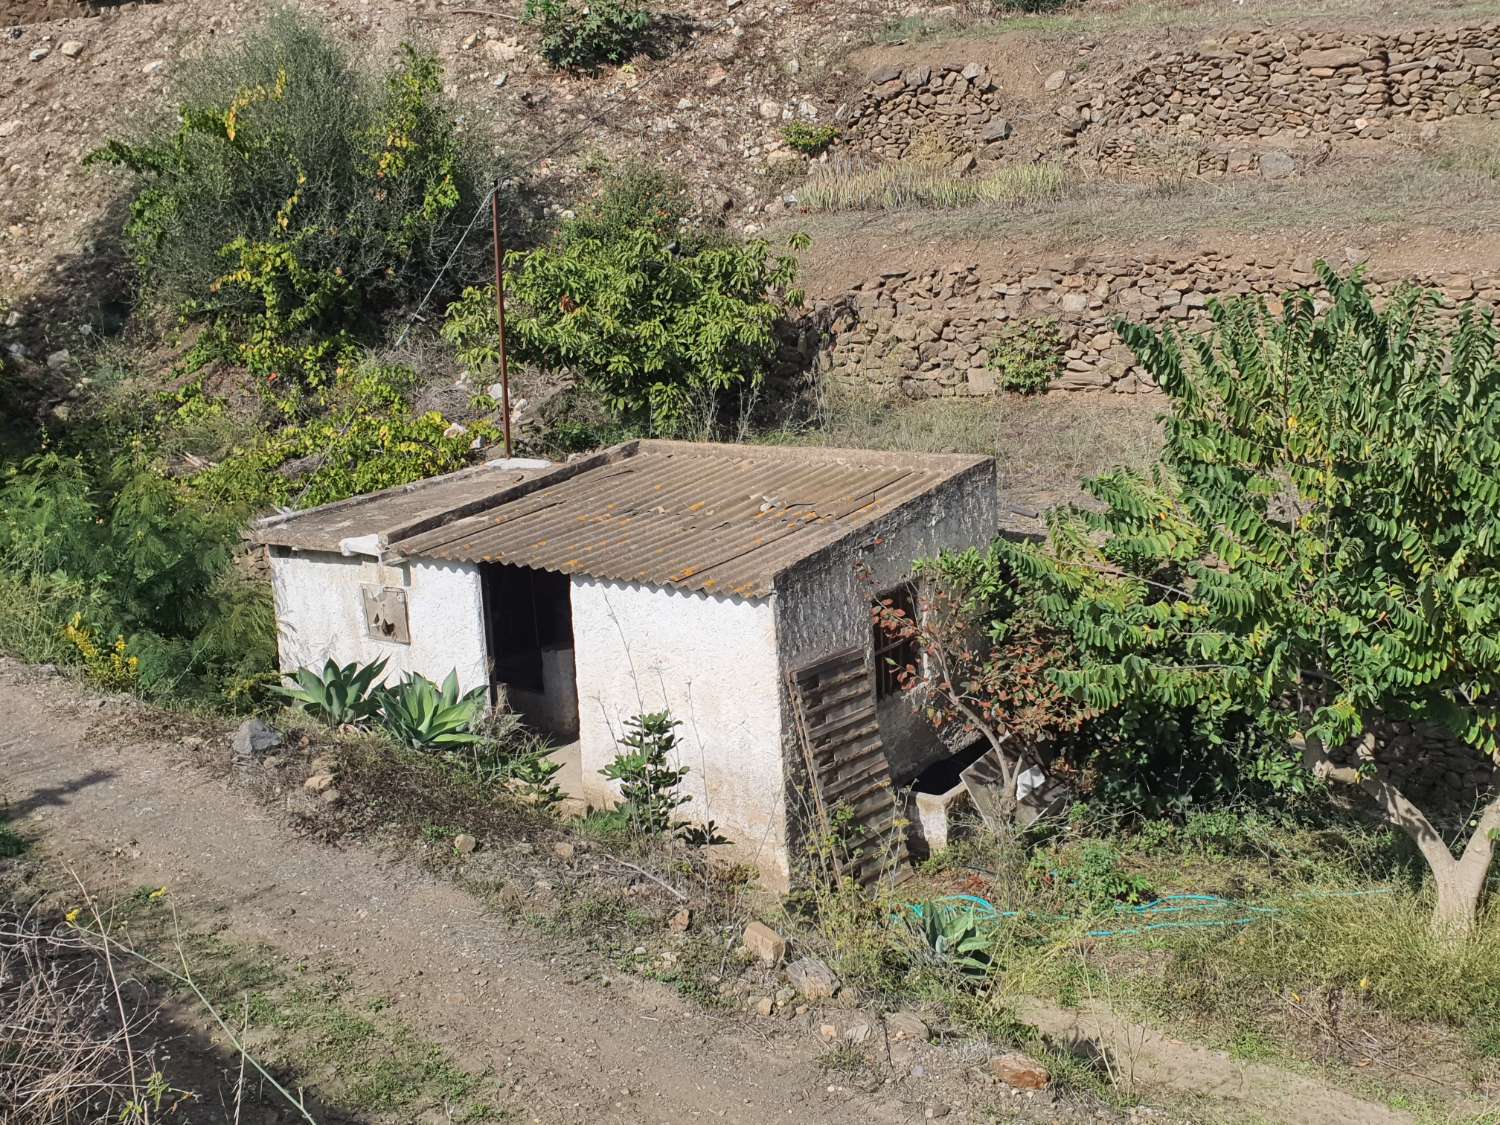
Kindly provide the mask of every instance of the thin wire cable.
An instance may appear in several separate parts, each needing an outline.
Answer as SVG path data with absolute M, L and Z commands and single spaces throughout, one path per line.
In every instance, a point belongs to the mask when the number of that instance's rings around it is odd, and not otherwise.
M 599 123 L 602 118 L 618 109 L 626 102 L 636 99 L 661 76 L 675 71 L 675 67 L 664 67 L 649 75 L 630 90 L 626 96 L 612 95 L 600 110 L 586 119 L 579 127 L 518 170 L 516 175 L 534 171 L 540 164 L 577 139 L 589 128 Z M 492 197 L 501 187 L 497 182 L 487 192 L 429 288 L 409 318 L 394 346 L 398 348 L 402 345 L 450 268 Z
M 412 327 L 419 318 L 427 303 L 443 279 L 482 213 L 488 208 L 491 199 L 499 189 L 499 184 L 494 184 L 484 196 L 463 232 L 455 243 L 449 255 L 429 288 L 408 320 L 394 346 L 398 349 L 404 342 Z

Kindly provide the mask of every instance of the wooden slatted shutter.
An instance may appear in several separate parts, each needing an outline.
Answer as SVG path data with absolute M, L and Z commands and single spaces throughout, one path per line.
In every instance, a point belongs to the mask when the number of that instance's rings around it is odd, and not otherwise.
M 888 763 L 880 737 L 873 676 L 865 651 L 851 648 L 789 673 L 789 680 L 796 713 L 799 740 L 812 787 L 815 810 L 825 836 L 831 833 L 838 809 L 848 808 L 852 819 L 834 861 L 836 874 L 848 874 L 867 887 L 885 876 L 904 871 L 910 857 Z

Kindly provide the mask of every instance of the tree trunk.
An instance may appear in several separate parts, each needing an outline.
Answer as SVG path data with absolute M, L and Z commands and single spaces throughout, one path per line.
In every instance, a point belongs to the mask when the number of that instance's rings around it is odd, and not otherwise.
M 1362 776 L 1357 769 L 1335 766 L 1315 736 L 1293 741 L 1316 776 L 1360 787 L 1376 801 L 1388 822 L 1403 830 L 1411 838 L 1431 871 L 1437 895 L 1431 925 L 1434 935 L 1452 940 L 1470 937 L 1476 925 L 1482 895 L 1500 833 L 1500 795 L 1491 801 L 1481 812 L 1474 831 L 1462 853 L 1456 858 L 1428 818 L 1395 786 L 1379 776 Z M 1365 735 L 1365 757 L 1373 757 L 1373 735 Z
M 1478 878 L 1465 878 L 1458 872 L 1456 863 L 1454 869 L 1444 872 L 1433 870 L 1436 893 L 1436 903 L 1431 925 L 1434 935 L 1466 938 L 1472 934 L 1477 919 L 1479 903 L 1485 880 L 1483 869 Z

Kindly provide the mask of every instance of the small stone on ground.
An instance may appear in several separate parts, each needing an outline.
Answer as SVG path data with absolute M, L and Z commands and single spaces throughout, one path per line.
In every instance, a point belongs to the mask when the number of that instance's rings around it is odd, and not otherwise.
M 839 979 L 826 964 L 817 958 L 803 957 L 789 964 L 786 969 L 788 979 L 806 1000 L 814 1001 L 832 998 L 839 988 Z
M 758 921 L 749 923 L 744 933 L 743 946 L 754 957 L 763 963 L 769 965 L 777 964 L 786 954 L 786 941 L 775 931 Z

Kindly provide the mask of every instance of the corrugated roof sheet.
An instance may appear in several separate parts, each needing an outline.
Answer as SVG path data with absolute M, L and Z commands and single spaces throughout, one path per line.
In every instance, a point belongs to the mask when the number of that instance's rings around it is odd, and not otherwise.
M 254 542 L 303 550 L 337 550 L 345 538 L 378 535 L 384 545 L 446 516 L 465 514 L 465 510 L 501 499 L 511 490 L 556 468 L 513 468 L 500 461 L 386 490 L 358 496 L 298 512 L 270 517 L 259 522 L 251 531 Z
M 479 504 L 482 509 L 388 541 L 391 556 L 512 564 L 565 573 L 737 596 L 760 596 L 771 592 L 776 576 L 796 562 L 953 478 L 991 462 L 978 456 L 893 454 L 868 451 L 641 441 L 608 450 L 586 465 L 564 465 Z

